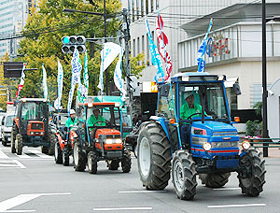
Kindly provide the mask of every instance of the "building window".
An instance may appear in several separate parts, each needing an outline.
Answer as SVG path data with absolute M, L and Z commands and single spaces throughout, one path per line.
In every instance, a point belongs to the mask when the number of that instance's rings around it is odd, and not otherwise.
M 144 35 L 142 35 L 142 53 L 146 52 L 145 51 L 145 46 Z
M 136 21 L 135 20 L 135 7 L 134 0 L 132 0 L 132 22 Z
M 252 93 L 251 97 L 250 106 L 252 108 L 254 107 L 256 103 L 261 102 L 262 102 L 262 84 L 253 84 L 251 87 L 251 95 Z M 272 83 L 267 83 L 267 88 L 270 88 L 271 84 Z
M 147 66 L 149 66 L 150 62 L 149 63 L 150 58 L 149 45 L 149 40 L 147 35 L 146 37 L 146 56 Z
M 151 0 L 151 12 L 155 11 L 154 10 L 154 0 Z
M 159 9 L 159 0 L 156 0 L 156 9 Z
M 136 0 L 136 19 L 139 19 L 139 0 Z
M 136 43 L 135 39 L 133 39 L 133 42 L 132 46 L 133 44 L 132 50 L 133 48 L 133 57 L 137 56 L 136 55 L 136 46 L 135 41 Z
M 146 14 L 150 13 L 149 12 L 149 0 L 146 0 Z
M 137 56 L 140 52 L 140 37 L 137 37 Z
M 141 0 L 141 15 L 143 18 L 144 14 L 144 0 Z

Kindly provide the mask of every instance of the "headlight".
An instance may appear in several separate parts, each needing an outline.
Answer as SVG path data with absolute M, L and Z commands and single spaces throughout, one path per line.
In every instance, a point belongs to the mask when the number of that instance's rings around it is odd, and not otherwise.
M 104 142 L 104 144 L 117 144 L 122 143 L 122 140 L 120 139 L 106 139 Z
M 242 142 L 241 146 L 244 150 L 248 150 L 250 147 L 251 146 L 249 142 L 247 141 L 243 141 L 245 142 Z
M 34 135 L 34 132 L 30 132 L 31 135 Z
M 44 135 L 44 132 L 39 133 L 42 135 Z
M 209 151 L 212 147 L 210 143 L 208 142 L 207 142 L 203 144 L 203 148 L 205 151 Z

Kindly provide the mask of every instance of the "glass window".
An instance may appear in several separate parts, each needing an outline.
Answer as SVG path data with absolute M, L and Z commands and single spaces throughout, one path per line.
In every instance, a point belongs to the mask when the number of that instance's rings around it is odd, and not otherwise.
M 24 104 L 23 102 L 22 113 L 22 119 L 27 120 L 42 120 L 42 119 L 47 117 L 47 112 L 48 114 L 47 107 L 47 103 L 41 102 L 25 102 Z
M 226 105 L 224 92 L 223 87 L 221 82 L 220 84 L 214 83 L 206 83 L 204 84 L 197 85 L 185 84 L 181 84 L 179 91 L 179 98 L 180 110 L 182 106 L 187 111 L 190 107 L 191 114 L 197 113 L 201 113 L 203 108 L 206 116 L 210 116 L 214 119 L 228 119 L 228 117 Z M 187 101 L 187 97 L 191 96 L 193 94 L 193 101 Z M 201 117 L 201 115 L 197 115 L 197 117 Z M 191 107 L 189 106 L 191 103 Z M 194 109 L 196 110 L 191 110 Z M 182 118 L 185 119 L 187 118 Z
M 6 117 L 6 122 L 5 126 L 8 127 L 12 127 L 13 123 L 14 116 L 12 115 L 10 115 Z
M 159 103 L 159 107 L 158 112 L 168 119 L 173 119 L 175 118 L 174 109 L 174 102 L 172 99 L 172 94 L 170 89 L 170 85 L 168 84 L 167 84 L 159 87 L 160 95 Z M 175 89 L 173 84 L 172 89 L 173 95 L 175 90 Z M 173 98 L 175 97 L 174 95 Z

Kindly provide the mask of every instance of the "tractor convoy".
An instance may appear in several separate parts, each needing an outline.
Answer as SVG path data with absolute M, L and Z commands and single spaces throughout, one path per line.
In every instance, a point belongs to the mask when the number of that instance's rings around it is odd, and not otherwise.
M 92 101 L 77 104 L 76 111 L 76 123 L 70 127 L 66 125 L 69 113 L 54 113 L 50 122 L 48 104 L 47 100 L 26 98 L 19 101 L 12 129 L 11 146 L 11 152 L 21 155 L 24 146 L 41 146 L 43 153 L 54 155 L 55 163 L 68 166 L 73 157 L 74 171 L 87 171 L 91 174 L 97 174 L 98 161 L 105 161 L 109 170 L 117 170 L 120 166 L 124 174 L 130 172 L 132 163 L 129 148 L 137 155 L 138 172 L 143 186 L 149 190 L 164 190 L 171 177 L 177 198 L 184 200 L 191 200 L 195 198 L 199 178 L 206 187 L 217 188 L 222 187 L 228 182 L 231 172 L 236 172 L 243 194 L 254 197 L 259 195 L 263 190 L 263 186 L 265 182 L 265 164 L 260 151 L 250 145 L 248 141 L 241 141 L 231 119 L 224 83 L 226 76 L 221 76 L 198 73 L 179 73 L 173 76 L 170 81 L 158 84 L 158 104 L 156 113 L 148 120 L 136 125 L 131 133 L 124 137 L 123 123 L 124 124 L 122 112 L 119 102 L 96 102 Z M 239 84 L 234 84 L 234 91 L 240 95 Z

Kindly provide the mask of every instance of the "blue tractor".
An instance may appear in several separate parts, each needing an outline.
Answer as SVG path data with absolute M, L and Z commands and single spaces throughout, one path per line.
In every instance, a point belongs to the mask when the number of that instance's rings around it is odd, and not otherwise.
M 265 182 L 265 167 L 261 152 L 251 146 L 248 141 L 240 142 L 237 130 L 232 124 L 224 83 L 225 76 L 220 77 L 216 75 L 211 75 L 207 73 L 180 73 L 173 76 L 169 82 L 158 84 L 158 108 L 155 116 L 151 116 L 149 121 L 142 123 L 137 141 L 138 151 L 138 159 L 137 157 L 139 175 L 144 187 L 154 190 L 162 190 L 166 187 L 171 175 L 177 197 L 183 200 L 192 200 L 196 194 L 197 180 L 197 175 L 203 184 L 212 188 L 223 187 L 228 181 L 231 172 L 238 172 L 239 185 L 246 196 L 258 196 L 263 190 L 263 186 Z M 185 118 L 183 110 L 189 93 L 192 94 L 197 107 L 194 111 Z M 234 91 L 240 92 L 238 84 Z

